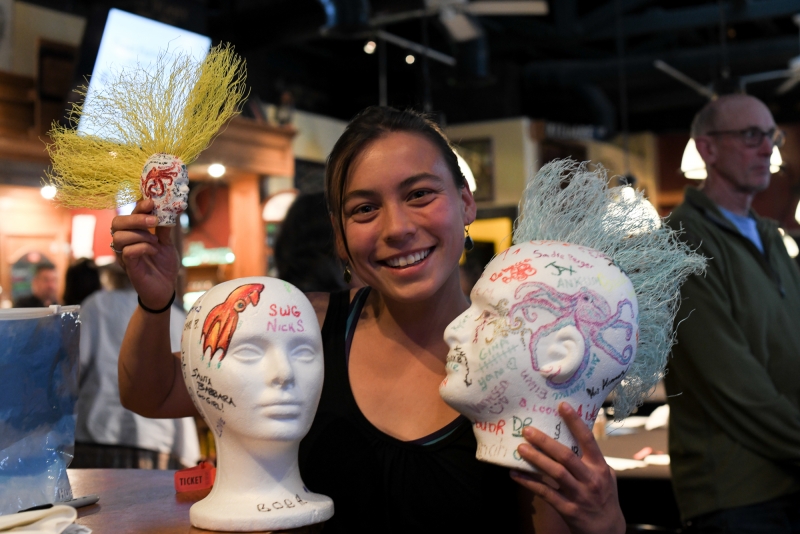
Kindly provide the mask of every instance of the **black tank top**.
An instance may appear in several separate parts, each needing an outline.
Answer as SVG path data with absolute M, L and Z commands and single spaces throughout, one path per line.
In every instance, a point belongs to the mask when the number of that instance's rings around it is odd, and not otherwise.
M 302 476 L 309 490 L 330 496 L 334 500 L 335 514 L 325 525 L 323 533 L 398 532 L 518 532 L 521 516 L 518 500 L 519 487 L 509 477 L 508 469 L 477 461 L 475 455 L 477 446 L 469 420 L 461 418 L 431 436 L 412 442 L 404 442 L 382 432 L 372 425 L 360 411 L 351 390 L 347 367 L 348 351 L 361 306 L 351 306 L 348 291 L 331 294 L 322 334 L 325 358 L 324 383 L 319 407 L 310 431 L 301 444 L 300 465 Z

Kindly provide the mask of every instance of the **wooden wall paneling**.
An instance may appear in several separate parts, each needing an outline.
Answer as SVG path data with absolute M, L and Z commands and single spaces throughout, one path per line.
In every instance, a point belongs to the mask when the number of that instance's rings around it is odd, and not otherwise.
M 659 196 L 659 203 L 657 207 L 660 215 L 666 216 L 683 201 L 685 187 L 690 186 L 695 187 L 699 186 L 699 181 L 686 179 L 679 170 L 684 150 L 689 139 L 688 126 L 685 132 L 678 132 L 659 135 L 656 142 L 658 161 L 657 165 Z
M 37 49 L 35 115 L 35 129 L 40 134 L 44 134 L 50 131 L 54 121 L 58 121 L 66 116 L 67 102 L 68 95 L 74 98 L 78 98 L 77 93 L 69 93 L 72 88 L 75 65 L 77 61 L 78 48 L 65 43 L 39 38 L 36 44 Z
M 263 175 L 293 177 L 295 172 L 292 140 L 296 133 L 292 127 L 278 127 L 236 116 L 189 169 L 190 181 L 214 180 L 207 175 L 208 164 L 221 163 L 228 169 L 222 180 L 228 184 L 228 218 L 230 225 L 230 237 L 228 243 L 235 256 L 234 263 L 223 270 L 226 277 L 235 278 L 247 276 L 261 276 L 267 273 L 265 229 L 261 214 L 259 182 Z M 214 224 L 215 214 L 208 224 Z
M 229 206 L 231 237 L 230 244 L 235 260 L 232 266 L 231 277 L 236 278 L 248 276 L 262 276 L 266 274 L 265 235 L 259 200 L 259 175 L 250 173 L 237 173 L 229 176 Z
M 5 136 L 2 126 L 0 126 L 0 162 L 5 160 L 18 161 L 39 161 L 49 163 L 49 157 L 46 151 L 44 141 L 49 142 L 49 137 L 42 137 L 42 139 L 35 137 L 28 138 L 20 136 Z
M 753 202 L 753 209 L 762 216 L 777 220 L 782 227 L 797 234 L 800 227 L 795 220 L 794 216 L 800 197 L 800 125 L 791 125 L 780 124 L 779 127 L 786 132 L 786 140 L 784 145 L 780 150 L 783 161 L 782 170 L 772 175 L 769 188 L 756 196 Z
M 71 217 L 69 212 L 42 198 L 37 188 L 0 185 L 0 258 L 0 284 L 3 288 L 3 292 L 0 296 L 0 301 L 9 300 L 11 295 L 11 265 L 28 252 L 37 251 L 46 255 L 55 265 L 59 274 L 59 295 L 63 294 L 64 278 L 69 261 L 69 235 L 71 228 Z
M 33 78 L 0 71 L 0 135 L 7 135 L 27 137 L 35 133 L 34 122 L 35 90 Z
M 294 176 L 294 157 L 291 144 L 296 132 L 293 128 L 271 126 L 241 117 L 236 117 L 228 123 L 224 130 L 198 158 L 197 164 L 223 163 L 229 169 L 233 168 L 262 175 Z M 190 168 L 190 178 L 196 178 L 192 174 Z

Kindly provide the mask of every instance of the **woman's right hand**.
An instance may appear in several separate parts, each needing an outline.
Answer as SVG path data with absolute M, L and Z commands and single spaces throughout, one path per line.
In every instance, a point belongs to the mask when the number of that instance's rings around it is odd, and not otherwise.
M 625 519 L 619 504 L 616 475 L 608 465 L 591 431 L 567 402 L 561 402 L 558 407 L 559 414 L 575 438 L 583 453 L 582 457 L 577 456 L 571 449 L 531 426 L 523 428 L 523 436 L 527 442 L 518 447 L 519 455 L 538 469 L 540 474 L 533 474 L 512 469 L 511 477 L 550 505 L 561 517 L 572 533 L 591 534 L 625 533 L 626 527 Z M 547 483 L 541 474 L 546 475 L 552 484 Z
M 175 290 L 179 268 L 177 251 L 171 239 L 171 227 L 157 226 L 157 217 L 151 214 L 154 207 L 153 201 L 148 198 L 138 201 L 131 215 L 114 217 L 111 225 L 112 247 L 117 254 L 118 261 L 128 275 L 143 304 L 151 309 L 160 309 L 167 305 Z M 150 228 L 155 228 L 155 234 L 150 232 Z

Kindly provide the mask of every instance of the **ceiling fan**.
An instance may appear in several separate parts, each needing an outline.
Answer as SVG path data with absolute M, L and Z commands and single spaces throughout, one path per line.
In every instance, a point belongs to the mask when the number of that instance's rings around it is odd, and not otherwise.
M 475 39 L 482 35 L 482 29 L 473 16 L 540 16 L 549 14 L 549 8 L 547 0 L 424 0 L 424 9 L 420 9 L 385 15 L 379 15 L 370 19 L 370 25 L 374 27 L 383 27 L 387 25 L 409 19 L 436 16 L 454 41 L 463 42 Z
M 739 91 L 744 93 L 748 84 L 776 79 L 787 78 L 776 90 L 776 94 L 785 94 L 791 90 L 800 83 L 800 55 L 789 60 L 788 69 L 762 72 L 737 77 Z M 654 60 L 654 66 L 658 69 L 694 90 L 700 94 L 710 99 L 716 98 L 718 94 L 712 84 L 704 85 L 691 78 L 677 69 L 660 60 Z M 791 20 L 800 28 L 800 14 L 795 14 Z

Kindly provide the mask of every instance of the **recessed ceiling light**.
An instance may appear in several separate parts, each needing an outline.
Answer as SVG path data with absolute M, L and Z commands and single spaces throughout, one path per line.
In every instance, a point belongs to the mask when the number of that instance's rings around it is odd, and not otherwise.
M 55 186 L 51 185 L 46 185 L 41 188 L 40 192 L 43 198 L 48 200 L 52 200 L 56 196 L 57 190 Z
M 209 165 L 208 170 L 209 175 L 214 178 L 218 178 L 222 177 L 225 173 L 226 169 L 224 165 L 217 163 Z

